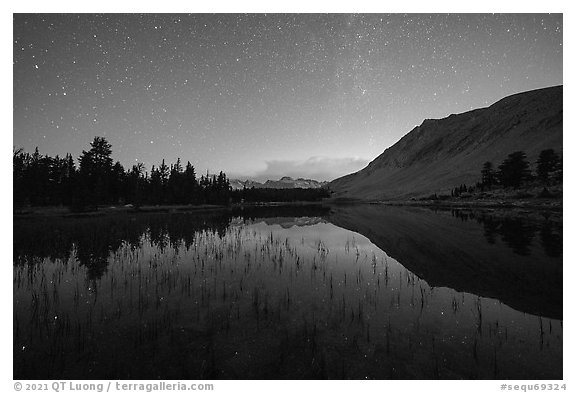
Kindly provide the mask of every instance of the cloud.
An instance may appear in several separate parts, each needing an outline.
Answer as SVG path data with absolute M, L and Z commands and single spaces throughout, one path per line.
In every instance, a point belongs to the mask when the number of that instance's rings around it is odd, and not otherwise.
M 278 179 L 283 176 L 289 176 L 295 178 L 308 178 L 320 181 L 329 181 L 347 174 L 355 172 L 363 168 L 368 164 L 369 160 L 356 157 L 333 158 L 317 156 L 302 160 L 273 160 L 265 162 L 266 168 L 257 172 L 249 177 L 262 181 L 269 179 Z

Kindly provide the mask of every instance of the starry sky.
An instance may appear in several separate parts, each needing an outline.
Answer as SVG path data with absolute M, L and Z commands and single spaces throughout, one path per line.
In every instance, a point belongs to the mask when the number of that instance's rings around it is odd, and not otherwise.
M 265 180 L 288 176 L 329 180 L 359 170 L 426 118 L 440 118 L 490 104 L 512 93 L 562 84 L 563 28 L 562 14 L 425 14 L 31 14 L 13 15 L 13 145 L 32 152 L 37 145 L 42 154 L 78 156 L 96 136 L 105 136 L 113 146 L 113 158 L 128 168 L 140 161 L 149 169 L 165 158 L 167 162 L 190 161 L 199 173 L 223 170 L 231 177 Z

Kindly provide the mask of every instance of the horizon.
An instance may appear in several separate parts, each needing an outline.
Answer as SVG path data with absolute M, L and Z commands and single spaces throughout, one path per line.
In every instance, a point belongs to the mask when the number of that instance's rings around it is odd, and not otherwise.
M 127 168 L 140 161 L 148 168 L 161 162 L 190 161 L 199 173 L 224 171 L 231 178 L 263 181 L 287 176 L 327 181 L 358 171 L 427 118 L 439 118 L 484 107 L 512 94 L 562 84 L 562 14 L 495 15 L 479 14 L 436 15 L 360 14 L 182 15 L 37 14 L 14 16 L 14 145 L 30 152 L 37 146 L 42 154 L 79 156 L 96 135 L 106 137 L 113 147 L 113 158 Z
M 283 177 L 287 177 L 297 180 L 301 179 L 306 180 L 315 180 L 319 182 L 330 182 L 344 176 L 354 173 L 363 169 L 370 163 L 379 156 L 387 149 L 393 146 L 401 139 L 415 129 L 418 125 L 399 137 L 400 138 L 390 145 L 383 148 L 382 152 L 373 158 L 366 160 L 366 163 L 356 171 L 348 173 L 332 179 L 320 179 L 312 177 L 306 177 L 298 175 L 290 175 L 278 173 L 270 175 L 249 175 L 230 173 L 223 171 L 229 180 L 252 181 L 263 183 L 270 180 L 275 181 L 281 180 Z M 519 94 L 540 90 L 558 87 L 563 87 L 563 83 L 558 85 L 547 86 L 519 92 L 503 97 L 484 107 L 475 108 L 465 112 L 453 113 L 441 118 L 428 118 L 423 120 L 441 120 L 453 115 L 457 115 L 464 114 L 470 111 L 487 108 L 503 99 Z M 211 171 L 209 168 L 204 171 L 209 176 L 220 173 L 220 170 Z M 157 164 L 153 164 L 149 166 L 145 163 L 143 163 L 145 168 L 145 172 L 151 171 L 152 166 L 157 166 Z M 75 164 L 79 165 L 79 160 L 80 153 L 76 156 L 69 152 L 66 152 L 72 154 Z M 199 173 L 195 167 L 197 175 L 201 176 L 205 173 Z M 189 160 L 182 160 L 182 157 L 179 157 L 184 164 Z M 131 168 L 125 165 L 125 171 Z M 317 157 L 311 157 L 310 160 L 313 160 Z M 168 164 L 173 164 L 176 162 L 168 162 Z M 357 160 L 362 161 L 362 159 L 356 158 Z M 14 146 L 14 148 L 18 148 L 18 146 Z M 112 153 L 114 157 L 114 150 Z M 59 155 L 63 157 L 65 155 Z

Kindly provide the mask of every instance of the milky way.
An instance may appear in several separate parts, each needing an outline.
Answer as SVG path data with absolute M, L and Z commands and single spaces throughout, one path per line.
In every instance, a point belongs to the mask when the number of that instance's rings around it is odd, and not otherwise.
M 32 151 L 37 145 L 41 153 L 78 156 L 95 136 L 104 136 L 113 144 L 114 158 L 127 167 L 142 161 L 148 168 L 164 159 L 173 163 L 179 157 L 194 164 L 198 172 L 223 170 L 233 176 L 273 177 L 279 175 L 314 177 L 325 180 L 357 170 L 425 119 L 442 117 L 490 104 L 507 95 L 536 88 L 562 84 L 562 15 L 384 15 L 380 14 L 210 15 L 191 14 L 103 15 L 19 15 L 14 15 L 14 145 Z

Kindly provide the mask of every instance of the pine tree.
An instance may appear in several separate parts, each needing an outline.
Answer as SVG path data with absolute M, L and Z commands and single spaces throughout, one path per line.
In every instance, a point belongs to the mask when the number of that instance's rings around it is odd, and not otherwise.
M 168 191 L 170 202 L 180 204 L 184 203 L 185 197 L 184 191 L 183 172 L 182 167 L 180 162 L 180 158 L 178 158 L 176 164 L 171 165 L 169 178 L 168 181 Z
M 179 157 L 175 163 L 168 166 L 164 159 L 159 167 L 152 166 L 150 177 L 143 164 L 133 165 L 131 169 L 126 171 L 120 162 L 113 163 L 111 145 L 102 137 L 95 137 L 88 151 L 83 151 L 78 160 L 78 170 L 72 155 L 68 154 L 63 158 L 58 157 L 42 156 L 36 147 L 33 154 L 26 153 L 21 149 L 13 149 L 14 205 L 18 207 L 26 204 L 35 205 L 58 205 L 63 203 L 75 209 L 83 209 L 87 206 L 98 206 L 99 204 L 125 202 L 139 206 L 144 203 L 162 204 L 167 203 L 203 203 L 226 204 L 231 200 L 232 193 L 229 181 L 223 171 L 216 175 L 207 173 L 198 180 L 194 167 L 188 160 L 184 170 Z
M 145 166 L 141 163 L 133 165 L 131 170 L 127 172 L 126 178 L 126 182 L 124 190 L 124 194 L 127 202 L 132 203 L 136 208 L 142 205 L 143 199 L 143 195 L 146 183 L 145 172 Z
M 499 177 L 502 185 L 507 186 L 518 187 L 531 176 L 528 163 L 526 160 L 526 154 L 521 151 L 516 151 L 518 152 L 511 153 L 499 167 Z
M 165 160 L 163 159 L 161 164 L 158 168 L 159 175 L 160 177 L 161 183 L 164 187 L 167 183 L 169 178 L 170 170 L 169 172 L 169 167 L 165 164 Z
M 13 189 L 14 207 L 19 208 L 30 202 L 29 199 L 29 189 L 27 186 L 28 178 L 28 170 L 30 159 L 30 155 L 21 148 L 13 148 Z
M 195 169 L 188 160 L 185 168 L 183 178 L 184 185 L 185 203 L 198 203 L 198 198 L 197 192 L 198 184 L 196 178 Z
M 551 174 L 558 172 L 562 166 L 560 158 L 556 152 L 552 149 L 547 149 L 540 152 L 537 162 L 537 174 L 539 179 L 544 182 L 548 183 Z
M 149 185 L 149 198 L 151 203 L 156 204 L 160 204 L 162 201 L 162 181 L 160 173 L 158 169 L 153 165 L 151 169 Z
M 92 205 L 111 202 L 111 190 L 113 161 L 111 157 L 112 152 L 111 146 L 104 137 L 95 137 L 92 143 L 90 151 L 83 151 L 80 157 L 80 203 L 86 203 Z
M 481 182 L 482 186 L 490 188 L 494 183 L 495 181 L 495 175 L 492 163 L 488 161 L 484 163 L 481 173 L 482 178 Z

